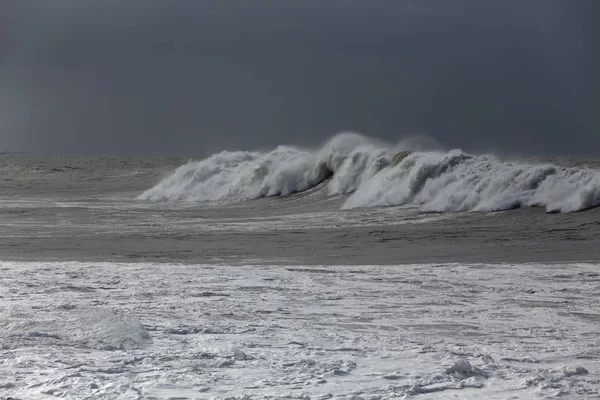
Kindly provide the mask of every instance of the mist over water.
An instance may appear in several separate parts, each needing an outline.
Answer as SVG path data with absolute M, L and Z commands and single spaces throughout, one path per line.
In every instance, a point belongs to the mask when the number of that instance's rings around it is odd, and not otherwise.
M 303 192 L 319 186 L 331 196 L 350 194 L 341 208 L 346 209 L 414 204 L 420 206 L 423 211 L 442 212 L 482 211 L 487 212 L 534 206 L 544 207 L 547 212 L 569 212 L 585 210 L 600 205 L 600 170 L 569 167 L 550 164 L 503 161 L 491 154 L 473 155 L 456 149 L 448 151 L 428 150 L 413 140 L 390 145 L 353 133 L 343 133 L 335 136 L 318 149 L 303 149 L 290 146 L 280 146 L 269 152 L 220 152 L 200 161 L 192 161 L 180 167 L 167 178 L 141 195 L 138 199 L 153 201 L 178 201 L 198 202 L 232 200 L 245 200 Z M 393 162 L 394 154 L 407 150 L 412 152 L 398 164 Z

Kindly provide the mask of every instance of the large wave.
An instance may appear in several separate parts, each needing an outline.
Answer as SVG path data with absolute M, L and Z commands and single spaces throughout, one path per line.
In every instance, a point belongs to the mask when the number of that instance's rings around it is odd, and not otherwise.
M 542 206 L 549 212 L 568 212 L 584 210 L 600 205 L 600 170 L 562 167 L 550 165 L 503 162 L 491 155 L 471 155 L 458 150 L 446 151 L 424 151 L 407 144 L 390 147 L 357 134 L 339 134 L 316 151 L 285 146 L 281 146 L 270 152 L 221 152 L 201 161 L 190 162 L 177 169 L 173 174 L 139 197 L 144 200 L 157 201 L 183 200 L 188 201 L 244 200 L 267 196 L 285 195 L 305 191 L 325 182 L 328 195 L 350 194 L 343 205 L 345 209 L 413 204 L 419 204 L 424 211 L 447 212 L 472 211 L 497 211 L 529 206 Z M 398 164 L 391 161 L 398 150 L 414 150 Z

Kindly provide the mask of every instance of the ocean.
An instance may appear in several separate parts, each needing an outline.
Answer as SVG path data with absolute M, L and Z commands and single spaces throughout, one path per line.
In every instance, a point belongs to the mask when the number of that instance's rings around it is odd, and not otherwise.
M 597 301 L 600 295 L 600 158 L 499 156 L 421 148 L 412 143 L 386 144 L 358 135 L 341 133 L 315 150 L 284 146 L 262 152 L 226 151 L 203 158 L 0 155 L 0 399 L 264 399 L 268 398 L 311 399 L 471 399 L 592 398 L 600 396 L 600 314 Z

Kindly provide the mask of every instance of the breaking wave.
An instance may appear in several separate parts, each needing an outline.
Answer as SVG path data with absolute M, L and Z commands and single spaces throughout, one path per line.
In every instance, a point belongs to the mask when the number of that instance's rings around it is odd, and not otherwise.
M 503 162 L 491 155 L 471 155 L 458 150 L 448 151 L 424 151 L 407 144 L 391 147 L 357 134 L 338 134 L 316 151 L 285 146 L 281 146 L 270 152 L 221 152 L 201 161 L 190 162 L 178 168 L 172 175 L 141 195 L 139 199 L 151 201 L 191 201 L 246 200 L 269 196 L 285 195 L 306 191 L 323 183 L 329 195 L 350 194 L 343 205 L 344 209 L 418 204 L 424 211 L 445 212 L 476 211 L 497 211 L 530 206 L 544 207 L 548 212 L 569 212 L 585 210 L 600 205 L 600 171 L 593 169 L 560 167 L 555 165 L 529 164 L 514 162 Z M 400 150 L 412 150 L 410 154 L 399 162 L 393 162 L 393 157 Z

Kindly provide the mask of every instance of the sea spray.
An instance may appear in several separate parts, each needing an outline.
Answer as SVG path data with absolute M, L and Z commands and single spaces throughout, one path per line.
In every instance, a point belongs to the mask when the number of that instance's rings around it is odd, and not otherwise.
M 399 150 L 414 150 L 401 145 L 392 147 L 357 134 L 337 134 L 316 151 L 288 146 L 280 146 L 269 152 L 221 152 L 201 161 L 191 162 L 178 168 L 172 175 L 141 195 L 138 199 L 154 201 L 196 201 L 245 200 L 268 196 L 287 195 L 308 190 L 326 181 L 326 190 L 329 195 L 351 194 L 341 206 L 346 209 L 417 204 L 426 212 L 498 211 L 521 207 L 537 206 L 545 208 L 549 212 L 568 212 L 585 210 L 600 205 L 600 171 L 594 169 L 570 168 L 551 165 L 504 162 L 492 155 L 471 155 L 458 150 L 444 151 L 414 151 L 397 163 L 391 161 Z
M 389 168 L 376 175 L 350 196 L 342 208 L 389 206 L 413 203 L 422 205 L 422 211 L 445 212 L 476 211 L 489 212 L 528 206 L 542 206 L 549 212 L 568 212 L 584 210 L 600 205 L 600 170 L 567 168 L 550 165 L 531 165 L 516 163 L 502 162 L 490 155 L 472 156 L 456 150 L 446 153 L 415 153 L 411 155 L 395 168 Z
M 244 200 L 267 196 L 287 195 L 307 190 L 334 176 L 330 186 L 330 194 L 350 193 L 356 190 L 365 177 L 374 175 L 390 163 L 390 156 L 384 147 L 376 145 L 364 137 L 356 134 L 341 134 L 331 139 L 318 152 L 289 146 L 280 146 L 269 152 L 223 152 L 215 154 L 204 160 L 191 162 L 180 167 L 170 176 L 151 189 L 143 193 L 139 198 L 143 200 L 160 201 L 180 200 L 194 201 Z

